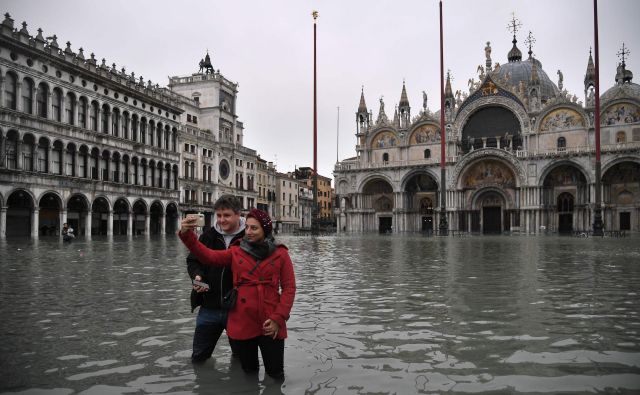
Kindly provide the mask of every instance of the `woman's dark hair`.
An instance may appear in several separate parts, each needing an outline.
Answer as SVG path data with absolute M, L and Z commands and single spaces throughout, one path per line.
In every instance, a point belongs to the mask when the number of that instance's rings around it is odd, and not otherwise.
M 241 211 L 242 207 L 239 201 L 235 196 L 226 194 L 228 195 L 223 195 L 218 198 L 214 204 L 213 208 L 215 212 L 216 211 L 222 209 L 230 209 L 237 213 Z

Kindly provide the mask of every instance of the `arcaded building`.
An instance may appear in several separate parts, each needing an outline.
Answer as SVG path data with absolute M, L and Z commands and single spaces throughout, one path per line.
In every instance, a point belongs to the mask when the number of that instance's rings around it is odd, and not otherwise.
M 447 75 L 445 95 L 446 181 L 440 181 L 440 115 L 428 110 L 426 96 L 421 110 L 413 117 L 404 84 L 393 118 L 387 117 L 382 98 L 375 121 L 362 93 L 356 115 L 357 156 L 338 163 L 335 170 L 337 228 L 339 232 L 410 232 L 435 230 L 439 225 L 441 187 L 446 187 L 446 213 L 449 229 L 480 233 L 520 232 L 524 233 L 589 231 L 593 226 L 595 200 L 595 70 L 591 54 L 585 54 L 584 92 L 580 99 L 564 89 L 562 72 L 558 70 L 556 84 L 546 73 L 540 60 L 533 57 L 530 45 L 529 56 L 523 59 L 514 34 L 513 45 L 503 64 L 492 61 L 490 43 L 485 46 L 485 58 L 478 68 L 479 80 L 470 79 L 468 92 L 453 92 Z M 600 100 L 602 169 L 602 205 L 605 230 L 640 231 L 640 86 L 632 81 L 633 74 L 626 67 L 623 49 L 617 70 L 601 70 L 601 82 L 615 84 L 602 87 Z
M 63 223 L 68 222 L 79 235 L 104 234 L 144 234 L 163 233 L 177 229 L 179 193 L 178 180 L 179 168 L 178 135 L 180 110 L 178 96 L 113 65 L 97 60 L 93 54 L 85 55 L 83 50 L 73 51 L 69 42 L 61 48 L 55 35 L 45 39 L 40 28 L 34 36 L 28 31 L 26 22 L 18 29 L 7 13 L 0 29 L 0 237 L 59 234 Z

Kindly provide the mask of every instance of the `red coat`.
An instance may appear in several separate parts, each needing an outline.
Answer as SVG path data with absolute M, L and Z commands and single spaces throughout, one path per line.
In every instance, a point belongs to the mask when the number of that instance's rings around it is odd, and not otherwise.
M 183 233 L 179 233 L 180 238 L 201 263 L 220 266 L 231 266 L 233 274 L 233 282 L 235 287 L 243 278 L 243 282 L 238 288 L 238 296 L 236 304 L 229 312 L 226 330 L 230 338 L 240 340 L 250 339 L 263 335 L 263 324 L 267 318 L 274 321 L 280 326 L 276 337 L 281 340 L 287 337 L 286 321 L 288 320 L 293 303 L 296 289 L 293 267 L 287 248 L 283 245 L 279 245 L 273 253 L 261 262 L 259 266 L 249 275 L 257 260 L 234 243 L 228 250 L 211 250 L 198 241 L 195 233 L 190 231 Z

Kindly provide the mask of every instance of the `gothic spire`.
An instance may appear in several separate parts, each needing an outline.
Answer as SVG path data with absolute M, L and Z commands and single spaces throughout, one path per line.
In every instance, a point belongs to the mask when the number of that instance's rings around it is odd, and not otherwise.
M 592 55 L 592 52 L 590 48 L 587 68 L 586 71 L 584 80 L 585 88 L 586 89 L 590 86 L 595 86 L 595 67 Z
M 400 107 L 409 106 L 409 103 L 406 90 L 405 83 L 403 80 L 403 85 L 402 89 L 401 96 L 399 104 Z
M 447 72 L 447 75 L 445 89 L 445 96 L 446 98 L 450 98 L 454 96 L 453 95 L 451 84 L 451 80 L 450 71 L 449 69 Z
M 360 101 L 358 109 L 358 113 L 367 113 L 367 107 L 365 101 L 363 90 L 363 86 L 362 88 Z

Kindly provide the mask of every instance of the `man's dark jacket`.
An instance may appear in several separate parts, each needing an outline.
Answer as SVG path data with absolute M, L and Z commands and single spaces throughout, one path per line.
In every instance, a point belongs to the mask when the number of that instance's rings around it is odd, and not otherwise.
M 203 281 L 209 285 L 209 291 L 199 293 L 192 289 L 191 296 L 191 305 L 192 311 L 198 306 L 213 309 L 220 309 L 222 300 L 225 294 L 233 287 L 232 283 L 233 279 L 230 267 L 221 267 L 201 264 L 194 255 L 190 253 L 187 258 L 187 268 L 190 278 L 194 279 L 196 275 L 200 275 Z M 223 234 L 220 234 L 213 226 L 201 235 L 199 239 L 204 245 L 213 250 L 226 250 Z M 235 235 L 230 244 L 244 236 L 244 230 Z

